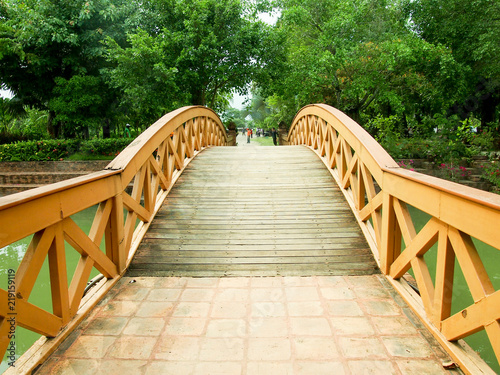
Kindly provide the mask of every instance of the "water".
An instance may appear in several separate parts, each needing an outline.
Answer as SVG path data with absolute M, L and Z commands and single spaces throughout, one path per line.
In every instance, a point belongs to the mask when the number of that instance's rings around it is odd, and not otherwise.
M 496 290 L 500 289 L 500 272 L 498 271 L 500 263 L 500 252 L 496 249 L 482 242 L 472 239 L 475 245 L 493 285 Z M 457 259 L 455 262 L 455 270 L 452 301 L 452 315 L 470 306 L 474 302 L 464 277 Z M 486 332 L 483 330 L 464 339 L 488 364 L 495 372 L 500 374 L 500 367 L 488 338 Z M 412 207 L 409 207 L 411 216 L 413 220 L 417 234 L 429 220 L 431 216 Z M 435 281 L 435 277 L 437 253 L 437 243 L 424 255 L 424 257 L 433 281 Z
M 31 240 L 32 235 L 15 243 L 0 249 L 0 259 L 2 259 L 0 266 L 0 288 L 7 290 L 8 270 L 17 270 Z M 52 303 L 49 279 L 48 262 L 47 258 L 44 263 L 28 301 L 45 310 L 52 312 Z M 33 343 L 41 337 L 40 335 L 21 327 L 16 327 L 15 336 L 15 345 L 16 359 L 18 358 L 33 345 Z M 72 218 L 88 235 L 97 207 L 93 207 L 72 216 Z M 66 249 L 68 284 L 70 283 L 80 256 L 81 255 L 66 242 Z M 0 373 L 3 373 L 9 366 L 7 357 L 5 357 L 0 366 Z M 91 274 L 90 278 L 95 277 L 99 272 L 94 268 Z
M 3 289 L 7 289 L 7 276 L 9 268 L 16 271 L 31 240 L 31 236 L 4 248 L 0 249 L 0 256 L 2 260 L 0 267 L 0 285 Z M 49 282 L 48 263 L 46 259 L 29 300 L 30 302 L 52 313 L 50 286 Z M 478 241 L 474 241 L 488 273 L 496 290 L 500 289 L 500 272 L 497 271 L 500 264 L 500 252 L 492 247 Z M 452 314 L 460 311 L 470 305 L 473 301 L 458 263 L 455 265 L 455 280 L 453 293 Z M 466 342 L 484 358 L 494 371 L 500 374 L 500 367 L 484 330 L 467 338 Z M 41 336 L 18 326 L 16 332 L 16 357 L 21 356 Z M 97 208 L 93 207 L 72 216 L 73 220 L 88 234 Z M 70 282 L 80 256 L 72 247 L 66 244 L 66 253 L 68 268 L 68 283 Z M 430 216 L 410 206 L 411 215 L 414 221 L 417 232 L 426 224 Z M 424 255 L 432 278 L 435 274 L 435 261 L 437 254 L 437 247 L 436 245 Z M 0 373 L 4 372 L 9 366 L 5 357 L 0 366 Z M 95 268 L 90 277 L 91 279 L 99 273 Z

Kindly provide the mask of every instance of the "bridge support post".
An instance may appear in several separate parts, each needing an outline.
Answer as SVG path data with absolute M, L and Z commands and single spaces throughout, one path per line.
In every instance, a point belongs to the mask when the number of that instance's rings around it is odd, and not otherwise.
M 123 208 L 124 208 L 122 195 L 120 194 L 112 198 L 112 209 L 108 226 L 106 232 L 106 251 L 108 256 L 117 267 L 118 273 L 121 274 L 126 269 L 127 255 L 125 247 L 124 234 L 124 219 Z
M 401 232 L 398 225 L 394 209 L 394 198 L 386 192 L 383 196 L 382 215 L 381 248 L 380 251 L 380 266 L 382 271 L 385 275 L 389 274 L 391 265 L 401 252 Z
M 233 121 L 229 122 L 227 126 L 228 130 L 228 146 L 236 146 L 237 144 L 236 140 L 237 134 L 236 125 Z
M 289 145 L 288 138 L 288 130 L 285 123 L 283 122 L 284 121 L 280 122 L 278 127 L 279 145 Z

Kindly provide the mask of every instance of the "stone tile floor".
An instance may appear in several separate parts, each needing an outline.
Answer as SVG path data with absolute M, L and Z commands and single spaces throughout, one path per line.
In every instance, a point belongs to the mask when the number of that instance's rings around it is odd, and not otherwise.
M 461 373 L 457 370 L 444 370 L 442 364 L 450 359 L 381 275 L 352 277 L 259 277 L 237 278 L 134 278 L 124 277 L 117 285 L 37 372 L 37 374 L 143 374 L 147 375 L 234 374 L 294 374 L 331 375 L 354 374 L 394 374 L 411 375 Z

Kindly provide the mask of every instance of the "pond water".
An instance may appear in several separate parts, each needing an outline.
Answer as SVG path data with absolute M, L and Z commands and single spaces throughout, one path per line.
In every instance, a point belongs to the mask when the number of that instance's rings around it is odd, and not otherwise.
M 7 290 L 8 271 L 17 269 L 26 251 L 32 236 L 0 249 L 0 288 Z M 48 260 L 46 259 L 28 301 L 52 313 L 52 306 L 48 267 Z M 40 335 L 21 327 L 16 327 L 15 336 L 15 345 L 16 359 L 31 347 L 35 341 L 39 339 Z M 97 208 L 93 207 L 72 216 L 73 220 L 88 234 Z M 80 257 L 79 253 L 66 243 L 66 249 L 68 284 L 71 282 L 71 278 L 73 274 Z M 3 373 L 9 367 L 8 362 L 7 355 L 2 361 L 0 368 L 0 373 Z M 92 271 L 90 278 L 94 277 L 100 273 L 94 268 Z
M 17 270 L 32 237 L 29 237 L 7 247 L 0 249 L 0 285 L 3 289 L 7 289 L 7 276 L 9 270 Z M 46 260 L 28 301 L 52 313 L 51 294 L 49 284 L 48 262 Z M 500 289 L 500 252 L 490 246 L 475 241 L 478 250 L 496 290 Z M 453 292 L 452 314 L 458 312 L 472 303 L 473 301 L 458 263 L 455 268 L 455 282 Z M 485 332 L 481 331 L 465 339 L 488 363 L 500 375 L 500 367 Z M 23 328 L 17 327 L 16 332 L 16 357 L 20 356 L 41 336 Z M 73 220 L 88 234 L 97 208 L 93 207 L 72 216 Z M 66 244 L 66 252 L 68 268 L 68 283 L 70 282 L 80 256 L 72 247 Z M 430 218 L 427 214 L 410 207 L 410 210 L 417 232 L 425 225 Z M 430 273 L 434 278 L 435 272 L 435 261 L 437 253 L 437 246 L 435 246 L 426 253 L 425 257 Z M 0 367 L 0 374 L 8 368 L 8 359 L 4 358 Z M 95 277 L 99 272 L 94 268 L 90 277 Z
M 500 289 L 500 252 L 496 249 L 482 242 L 472 239 L 475 245 L 493 285 L 496 291 Z M 453 288 L 452 307 L 452 315 L 473 304 L 473 299 L 457 260 L 455 262 L 455 271 Z M 500 374 L 500 367 L 488 338 L 486 332 L 483 330 L 466 338 L 465 340 L 488 364 L 496 373 Z M 427 214 L 409 206 L 410 211 L 417 233 L 424 227 L 431 217 Z M 435 277 L 437 253 L 437 245 L 434 245 L 424 256 L 427 265 L 431 276 L 435 282 Z

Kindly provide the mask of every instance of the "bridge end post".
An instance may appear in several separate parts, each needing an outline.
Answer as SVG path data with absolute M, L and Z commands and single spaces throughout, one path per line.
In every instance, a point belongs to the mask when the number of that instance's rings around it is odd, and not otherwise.
M 278 127 L 279 145 L 289 145 L 288 136 L 288 130 L 286 125 L 283 121 L 279 123 Z
M 236 138 L 237 137 L 236 124 L 232 121 L 230 122 L 229 122 L 227 126 L 228 130 L 228 138 L 227 145 L 230 146 L 235 146 L 237 145 Z

